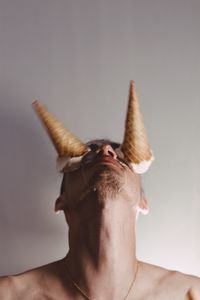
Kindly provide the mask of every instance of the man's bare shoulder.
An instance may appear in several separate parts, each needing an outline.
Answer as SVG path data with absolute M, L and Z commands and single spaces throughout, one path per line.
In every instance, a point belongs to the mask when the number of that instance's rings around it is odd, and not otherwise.
M 176 271 L 166 269 L 162 267 L 153 265 L 146 263 L 141 263 L 142 270 L 145 275 L 147 282 L 149 282 L 147 289 L 151 288 L 151 290 L 158 294 L 167 293 L 165 292 L 171 293 L 171 297 L 177 299 L 196 299 L 200 300 L 200 278 L 196 276 L 186 274 Z
M 22 273 L 10 276 L 5 276 L 0 278 L 0 299 L 5 300 L 3 299 L 9 300 L 37 299 L 38 295 L 40 295 L 41 299 L 44 298 L 41 296 L 49 292 L 51 286 L 57 287 L 63 282 L 60 282 L 60 278 L 63 278 L 62 274 L 61 261 L 57 261 L 52 263 L 35 268 Z M 49 297 L 45 297 L 45 299 Z
M 14 295 L 16 295 L 16 291 L 15 287 L 13 283 L 12 276 L 3 276 L 5 277 L 0 277 L 0 299 L 4 299 L 11 300 L 18 299 L 15 297 L 14 299 Z
M 185 287 L 185 290 L 187 290 L 186 296 L 187 294 L 187 299 L 192 300 L 200 300 L 200 278 L 196 276 L 185 274 L 180 272 L 174 271 L 173 274 L 170 279 L 176 283 L 181 287 L 181 286 Z

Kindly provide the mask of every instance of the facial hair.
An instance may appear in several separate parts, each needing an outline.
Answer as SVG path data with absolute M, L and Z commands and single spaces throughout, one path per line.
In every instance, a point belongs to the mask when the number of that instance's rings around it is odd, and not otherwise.
M 93 186 L 95 191 L 98 195 L 100 199 L 105 199 L 109 198 L 112 199 L 116 198 L 119 192 L 123 187 L 125 182 L 125 175 L 123 171 L 119 170 L 112 166 L 108 165 L 100 165 L 98 169 L 94 173 L 90 181 L 90 185 Z

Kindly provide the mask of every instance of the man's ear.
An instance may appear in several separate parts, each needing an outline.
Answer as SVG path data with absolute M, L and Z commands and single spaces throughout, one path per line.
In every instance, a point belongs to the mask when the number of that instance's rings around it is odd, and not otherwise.
M 56 213 L 58 213 L 62 210 L 63 210 L 65 205 L 64 204 L 64 196 L 62 195 L 60 195 L 57 199 L 55 203 L 55 208 L 54 209 Z
M 138 205 L 138 212 L 140 212 L 144 214 L 144 215 L 148 214 L 149 211 L 148 206 L 148 202 L 145 196 L 143 194 Z

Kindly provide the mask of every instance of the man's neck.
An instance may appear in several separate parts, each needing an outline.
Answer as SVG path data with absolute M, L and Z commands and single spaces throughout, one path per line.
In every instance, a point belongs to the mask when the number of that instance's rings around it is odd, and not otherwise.
M 132 211 L 124 208 L 122 203 L 116 201 L 116 204 L 112 203 L 111 207 L 106 207 L 97 215 L 93 218 L 85 221 L 85 224 L 77 227 L 70 232 L 70 250 L 66 258 L 66 263 L 72 278 L 92 299 L 123 299 L 129 288 L 133 280 L 137 267 L 137 261 L 135 253 L 135 219 Z

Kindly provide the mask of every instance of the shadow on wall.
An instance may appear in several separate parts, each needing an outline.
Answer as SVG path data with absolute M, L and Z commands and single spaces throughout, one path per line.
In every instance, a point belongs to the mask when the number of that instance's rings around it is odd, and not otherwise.
M 21 257 L 30 250 L 28 244 L 32 236 L 35 241 L 38 240 L 37 248 L 42 248 L 38 241 L 43 239 L 47 236 L 53 237 L 52 233 L 58 232 L 53 223 L 50 214 L 47 213 L 47 207 L 52 214 L 52 204 L 48 202 L 54 201 L 52 194 L 55 188 L 51 183 L 54 179 L 58 181 L 58 178 L 52 178 L 54 165 L 51 165 L 51 151 L 55 151 L 49 146 L 46 151 L 41 129 L 41 136 L 37 127 L 33 128 L 34 120 L 34 115 L 30 117 L 28 113 L 23 116 L 19 114 L 18 109 L 16 113 L 12 107 L 9 111 L 1 111 L 0 116 L 1 155 L 0 157 L 1 173 L 1 191 L 0 214 L 0 258 L 1 274 L 3 274 L 2 267 L 9 257 L 18 260 L 17 253 L 22 252 Z M 31 256 L 26 260 L 31 262 Z M 9 272 L 10 268 L 8 267 L 5 272 Z M 52 243 L 51 237 L 49 243 Z M 7 261 L 7 264 L 12 263 Z M 47 137 L 46 141 L 49 142 Z
M 41 148 L 41 144 L 34 131 L 34 128 L 31 128 L 31 122 L 27 122 L 25 119 L 16 117 L 13 113 L 1 113 L 0 120 L 0 133 L 2 141 L 1 150 L 1 184 L 2 182 L 1 193 L 2 198 L 1 205 L 1 223 L 2 219 L 7 228 L 14 227 L 17 229 L 23 230 L 24 228 L 23 224 L 26 223 L 26 230 L 32 229 L 32 227 L 38 226 L 34 213 L 40 214 L 42 212 L 42 208 L 38 207 L 40 204 L 41 191 L 39 192 L 37 188 L 39 186 L 43 187 L 48 179 L 44 177 L 45 161 L 45 149 Z

